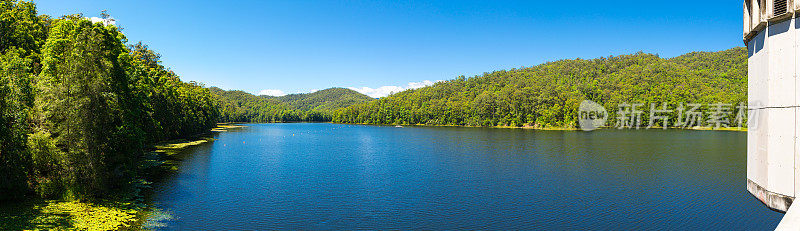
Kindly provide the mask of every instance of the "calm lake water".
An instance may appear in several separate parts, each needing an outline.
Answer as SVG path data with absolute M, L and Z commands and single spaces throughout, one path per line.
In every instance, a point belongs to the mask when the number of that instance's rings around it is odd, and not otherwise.
M 746 192 L 746 132 L 725 132 L 661 130 L 604 130 L 591 132 L 541 131 L 514 129 L 419 127 L 395 128 L 391 127 L 304 123 L 300 124 L 254 124 L 244 128 L 216 134 L 216 141 L 189 149 L 179 171 L 156 186 L 153 202 L 162 212 L 152 218 L 151 223 L 162 225 L 161 229 L 263 230 L 267 229 L 316 230 L 346 229 L 465 229 L 626 230 L 657 229 L 680 230 L 772 230 L 784 215 L 770 210 Z

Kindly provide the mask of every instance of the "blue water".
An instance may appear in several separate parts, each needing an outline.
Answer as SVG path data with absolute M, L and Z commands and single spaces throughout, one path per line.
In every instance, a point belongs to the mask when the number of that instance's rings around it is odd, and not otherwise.
M 540 131 L 512 129 L 420 127 L 389 127 L 303 123 L 299 124 L 254 124 L 244 128 L 215 134 L 216 141 L 190 149 L 177 172 L 156 186 L 152 204 L 167 215 L 153 216 L 153 223 L 162 223 L 159 229 L 264 230 L 268 229 L 313 230 L 391 229 L 592 230 L 772 230 L 784 215 L 770 210 L 746 192 L 746 132 L 732 132 L 639 130 L 604 130 L 592 132 Z

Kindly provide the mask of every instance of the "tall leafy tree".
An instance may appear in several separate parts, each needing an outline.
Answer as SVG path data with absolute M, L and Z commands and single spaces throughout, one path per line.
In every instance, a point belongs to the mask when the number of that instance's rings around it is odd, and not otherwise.
M 134 166 L 131 155 L 139 151 L 135 141 L 128 129 L 133 129 L 126 120 L 126 97 L 129 93 L 127 77 L 122 61 L 127 54 L 123 43 L 126 39 L 114 26 L 94 23 L 79 16 L 68 16 L 55 22 L 48 39 L 43 48 L 43 59 L 44 67 L 37 86 L 39 91 L 36 102 L 41 111 L 40 128 L 50 133 L 58 146 L 66 153 L 65 167 L 70 192 L 74 192 L 78 195 L 97 195 L 117 186 L 119 182 L 112 179 L 125 179 L 127 170 Z

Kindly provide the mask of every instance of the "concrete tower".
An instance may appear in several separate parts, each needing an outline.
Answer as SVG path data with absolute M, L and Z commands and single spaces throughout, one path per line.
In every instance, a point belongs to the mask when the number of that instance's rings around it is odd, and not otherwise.
M 744 40 L 748 50 L 748 82 L 751 122 L 748 134 L 747 167 L 747 190 L 770 208 L 781 211 L 787 211 L 795 198 L 800 192 L 800 117 L 798 107 L 800 100 L 800 80 L 798 76 L 800 49 L 800 23 L 796 17 L 800 17 L 800 0 L 744 0 Z

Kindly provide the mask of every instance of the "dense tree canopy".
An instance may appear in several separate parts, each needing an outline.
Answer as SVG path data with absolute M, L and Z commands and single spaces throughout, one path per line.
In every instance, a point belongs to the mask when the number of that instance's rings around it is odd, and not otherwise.
M 33 100 L 32 79 L 39 72 L 34 68 L 38 66 L 39 54 L 44 41 L 46 28 L 44 20 L 37 15 L 34 4 L 28 2 L 0 1 L 0 124 L 0 187 L 0 199 L 19 197 L 28 190 L 28 175 L 31 159 L 27 152 L 26 143 L 27 135 L 31 130 L 29 113 L 33 107 Z
M 140 162 L 149 145 L 159 141 L 187 136 L 206 131 L 215 125 L 219 115 L 213 96 L 210 91 L 197 84 L 183 82 L 172 72 L 160 65 L 159 55 L 142 44 L 126 45 L 127 40 L 117 27 L 100 22 L 94 23 L 80 15 L 70 15 L 55 19 L 37 14 L 34 4 L 29 2 L 0 0 L 0 96 L 0 165 L 0 199 L 16 198 L 33 191 L 43 197 L 82 198 L 99 198 L 115 190 L 125 189 L 138 175 Z

